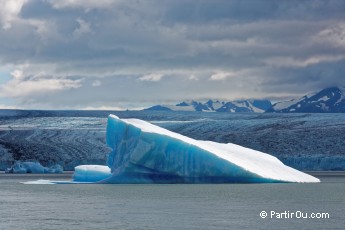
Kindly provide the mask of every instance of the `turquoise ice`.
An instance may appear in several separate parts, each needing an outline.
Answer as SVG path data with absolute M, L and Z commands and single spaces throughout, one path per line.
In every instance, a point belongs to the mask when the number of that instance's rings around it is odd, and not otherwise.
M 268 154 L 239 146 L 231 143 L 225 144 L 208 141 L 203 141 L 197 140 L 175 133 L 139 119 L 121 119 L 111 114 L 108 119 L 107 132 L 107 144 L 112 150 L 109 155 L 107 164 L 111 171 L 111 174 L 104 173 L 104 168 L 98 172 L 94 170 L 90 173 L 87 168 L 89 166 L 79 166 L 78 172 L 81 179 L 74 179 L 82 182 L 95 181 L 96 174 L 103 175 L 98 182 L 103 183 L 256 183 L 279 182 L 318 182 L 320 181 L 316 178 L 285 165 L 275 157 Z M 82 173 L 88 174 L 90 176 L 81 176 Z

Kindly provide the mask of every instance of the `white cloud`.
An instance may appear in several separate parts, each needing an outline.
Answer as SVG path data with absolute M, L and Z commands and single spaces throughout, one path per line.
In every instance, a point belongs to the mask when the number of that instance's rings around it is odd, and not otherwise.
M 314 41 L 323 44 L 325 44 L 333 46 L 345 48 L 345 23 L 337 23 L 339 24 L 332 25 L 325 29 L 321 31 L 314 37 L 313 38 Z
M 335 56 L 327 55 L 314 55 L 316 56 L 312 56 L 305 59 L 288 57 L 275 57 L 269 58 L 264 61 L 267 65 L 277 67 L 307 67 L 307 66 L 321 63 L 326 62 L 332 62 L 339 61 L 343 59 L 345 59 L 345 55 L 333 55 Z
M 73 33 L 76 38 L 77 36 L 77 38 L 84 34 L 88 33 L 92 31 L 90 26 L 89 23 L 88 23 L 83 20 L 79 18 L 75 20 L 78 22 L 79 26 L 79 27 L 75 29 Z
M 209 79 L 210 80 L 215 81 L 219 81 L 224 80 L 230 77 L 236 76 L 236 74 L 234 73 L 222 71 L 218 71 L 220 72 L 217 72 L 211 75 Z
M 12 70 L 11 74 L 13 78 L 18 79 L 22 78 L 23 76 L 23 71 L 18 69 L 17 69 L 13 71 Z
M 80 108 L 82 110 L 108 110 L 121 111 L 125 111 L 127 108 L 112 106 L 89 106 Z
M 126 111 L 128 109 L 133 111 L 142 110 L 148 107 L 132 107 L 128 108 L 115 106 L 87 106 L 85 107 L 79 108 L 77 109 L 86 110 L 107 110 L 122 111 Z
M 12 106 L 0 104 L 0 109 L 19 109 L 15 106 Z
M 46 79 L 42 78 L 38 79 L 16 79 L 16 78 L 0 86 L 0 96 L 3 97 L 13 98 L 24 97 L 33 95 L 38 94 L 42 94 L 51 93 L 51 92 L 77 88 L 81 87 L 81 79 L 76 80 L 66 79 Z
M 197 78 L 193 73 L 192 75 L 190 75 L 188 79 L 190 80 L 194 80 L 195 81 L 199 80 L 198 76 Z
M 139 78 L 140 81 L 146 81 L 157 82 L 161 80 L 164 75 L 162 74 L 153 73 L 155 74 L 151 74 L 145 75 Z
M 1 0 L 0 15 L 0 20 L 2 24 L 2 28 L 5 29 L 10 29 L 12 26 L 12 21 L 16 20 L 21 10 L 23 5 L 28 1 L 26 0 L 3 0 L 2 2 Z
M 88 10 L 96 8 L 107 8 L 111 6 L 113 4 L 119 1 L 120 0 L 50 0 L 50 2 L 53 6 L 54 7 L 59 9 L 62 8 L 83 8 Z
M 92 86 L 94 87 L 97 87 L 101 86 L 101 82 L 102 81 L 96 80 L 92 82 Z

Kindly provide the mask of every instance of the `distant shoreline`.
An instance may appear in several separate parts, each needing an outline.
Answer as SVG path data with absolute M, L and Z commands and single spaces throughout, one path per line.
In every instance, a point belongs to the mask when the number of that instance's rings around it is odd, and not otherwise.
M 303 172 L 311 175 L 314 176 L 318 177 L 319 176 L 333 176 L 331 177 L 338 176 L 345 176 L 345 171 L 303 171 Z

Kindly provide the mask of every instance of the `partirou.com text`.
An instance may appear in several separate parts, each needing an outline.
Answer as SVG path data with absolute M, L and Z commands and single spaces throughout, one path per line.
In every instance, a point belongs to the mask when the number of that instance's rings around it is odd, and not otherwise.
M 330 217 L 329 213 L 325 212 L 312 212 L 294 211 L 285 211 L 281 212 L 275 211 L 261 211 L 260 213 L 260 217 L 264 219 L 309 219 L 329 219 Z

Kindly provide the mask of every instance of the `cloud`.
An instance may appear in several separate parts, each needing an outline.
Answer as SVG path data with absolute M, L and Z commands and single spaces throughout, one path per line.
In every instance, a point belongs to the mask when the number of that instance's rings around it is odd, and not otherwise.
M 0 109 L 19 109 L 15 106 L 4 105 L 0 104 Z
M 332 62 L 339 61 L 345 59 L 345 55 L 333 55 L 335 56 L 327 55 L 321 55 L 319 56 L 313 56 L 303 60 L 299 59 L 295 59 L 291 57 L 273 57 L 268 59 L 264 61 L 266 64 L 271 65 L 277 67 L 306 67 L 312 65 L 314 65 L 325 62 Z
M 11 76 L 15 79 L 21 79 L 23 76 L 23 71 L 18 69 L 15 70 L 11 72 Z
M 8 98 L 20 98 L 29 96 L 34 95 L 44 95 L 58 91 L 66 90 L 71 89 L 76 89 L 81 87 L 81 79 L 74 80 L 70 79 L 63 79 L 47 78 L 36 76 L 22 77 L 22 72 L 14 71 L 12 80 L 4 84 L 0 85 L 0 96 Z M 20 76 L 20 78 L 17 77 Z
M 102 8 L 106 8 L 119 1 L 119 0 L 74 0 L 57 0 L 59 1 L 54 0 L 50 0 L 50 2 L 53 6 L 53 7 L 58 9 L 65 8 L 83 8 L 87 9 Z
M 96 80 L 92 82 L 92 86 L 94 87 L 97 87 L 101 86 L 101 82 L 102 81 Z
M 152 74 L 148 74 L 143 76 L 139 78 L 139 81 L 145 81 L 156 82 L 161 81 L 161 80 L 164 75 L 162 74 L 154 73 Z
M 345 48 L 345 23 L 343 22 L 341 23 L 336 23 L 335 25 L 331 25 L 326 28 L 318 33 L 313 40 L 318 43 L 320 43 L 324 45 L 333 46 L 341 48 Z
M 92 32 L 91 28 L 89 24 L 83 20 L 79 18 L 77 18 L 76 21 L 78 22 L 79 26 L 75 29 L 73 33 L 75 35 L 73 36 L 79 37 L 84 35 L 85 34 Z
M 193 74 L 189 76 L 188 79 L 194 81 L 200 80 L 199 79 L 199 78 Z
M 247 5 L 241 0 L 221 0 L 216 3 L 212 0 L 197 1 L 189 0 L 180 1 L 108 0 L 5 0 L 0 10 L 0 51 L 1 81 L 0 104 L 6 104 L 1 101 L 3 97 L 11 98 L 15 106 L 67 107 L 76 108 L 109 106 L 114 107 L 140 107 L 144 104 L 160 102 L 156 100 L 174 101 L 182 98 L 191 99 L 202 97 L 226 98 L 261 97 L 267 95 L 301 95 L 307 91 L 317 90 L 330 84 L 344 85 L 344 26 L 345 16 L 344 11 L 345 1 L 302 1 L 298 0 L 282 1 L 258 0 Z M 154 82 L 158 84 L 144 84 Z
M 235 77 L 236 75 L 236 73 L 226 72 L 222 71 L 218 71 L 220 72 L 215 73 L 210 76 L 209 80 L 214 81 L 221 81 L 231 77 Z
M 128 108 L 119 107 L 105 106 L 89 106 L 80 108 L 77 109 L 86 110 L 102 110 L 117 111 L 124 111 Z
M 4 0 L 0 9 L 0 20 L 2 24 L 2 28 L 6 30 L 11 28 L 12 26 L 12 21 L 16 20 L 21 10 L 23 5 L 28 1 L 26 0 Z

